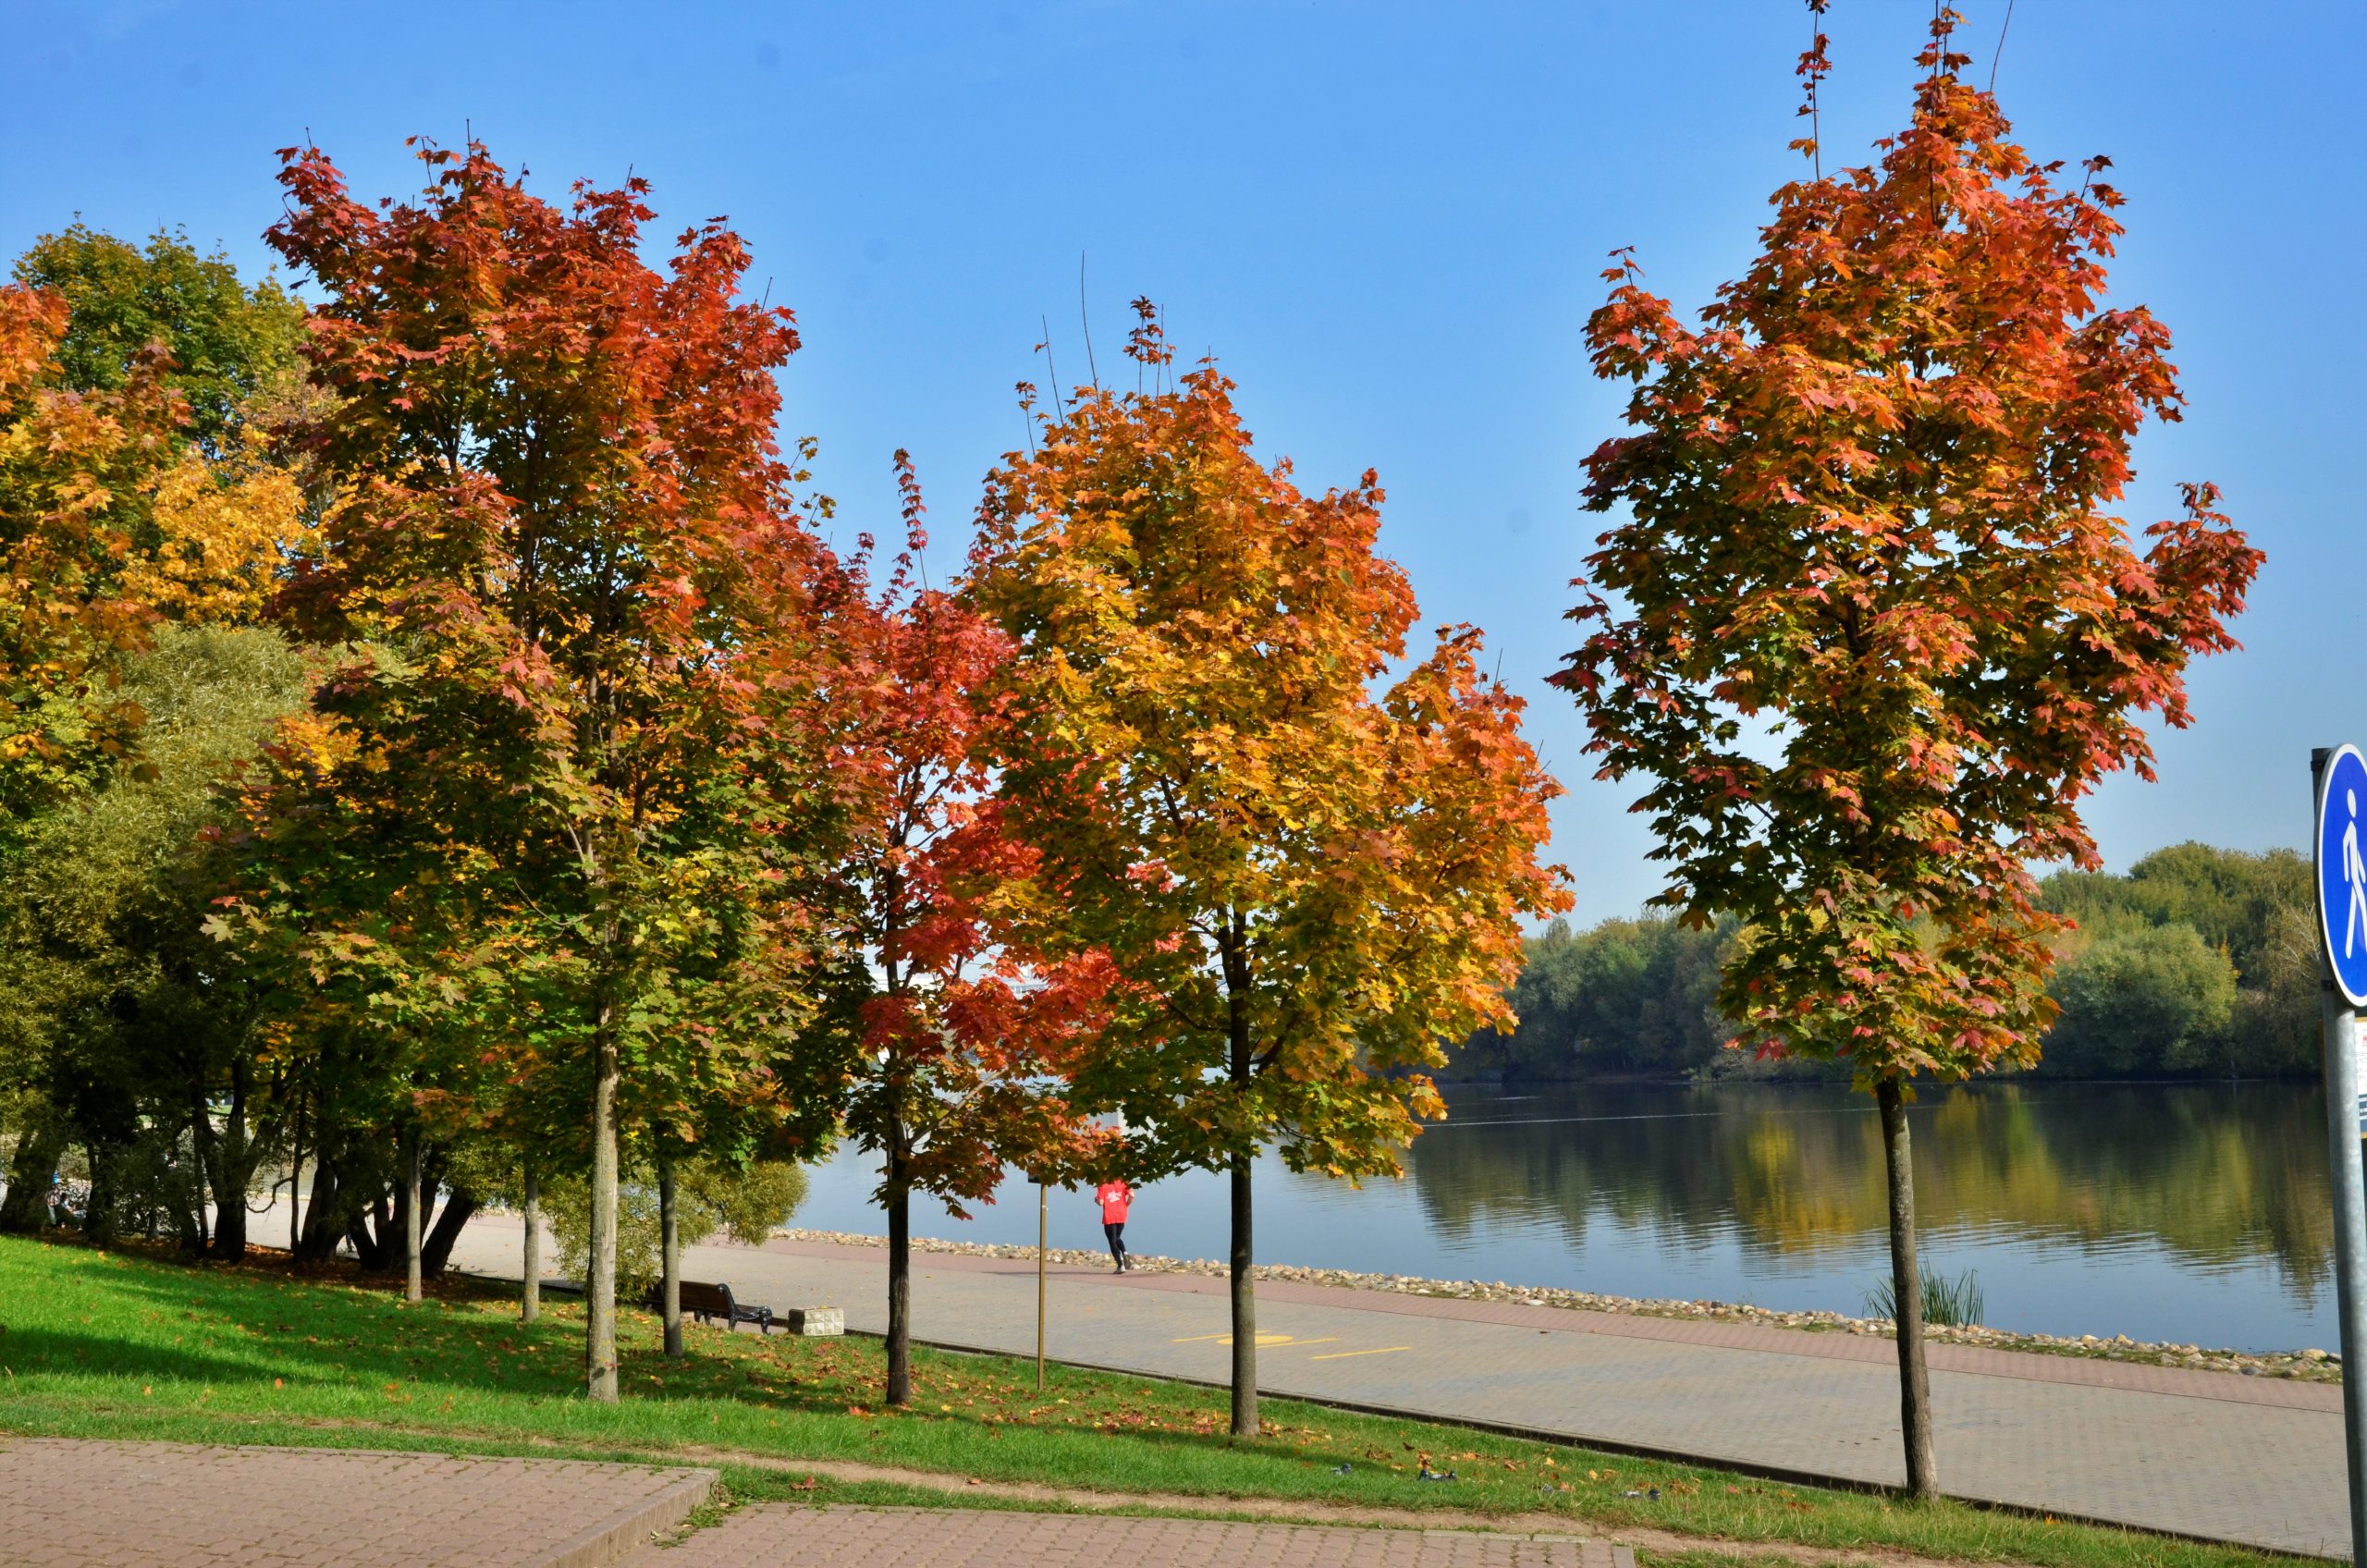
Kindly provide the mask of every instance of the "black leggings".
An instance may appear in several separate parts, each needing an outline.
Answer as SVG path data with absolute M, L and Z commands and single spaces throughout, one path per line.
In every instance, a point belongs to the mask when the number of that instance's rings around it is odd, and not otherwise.
M 1113 1260 L 1122 1265 L 1126 1261 L 1127 1255 L 1122 1237 L 1124 1221 L 1105 1222 L 1103 1228 Z

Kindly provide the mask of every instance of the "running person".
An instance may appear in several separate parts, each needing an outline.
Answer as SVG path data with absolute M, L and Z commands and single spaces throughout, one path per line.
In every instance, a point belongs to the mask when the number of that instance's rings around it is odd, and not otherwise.
M 1131 1187 L 1122 1180 L 1112 1180 L 1101 1183 L 1097 1190 L 1096 1198 L 1100 1206 L 1105 1235 L 1115 1264 L 1114 1272 L 1124 1272 L 1130 1268 L 1130 1260 L 1123 1242 L 1122 1235 L 1133 1194 Z

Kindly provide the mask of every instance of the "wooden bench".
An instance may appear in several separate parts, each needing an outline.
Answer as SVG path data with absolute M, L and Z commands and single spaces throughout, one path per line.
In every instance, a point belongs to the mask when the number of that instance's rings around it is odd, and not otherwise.
M 679 1287 L 681 1309 L 702 1322 L 720 1319 L 728 1330 L 743 1322 L 756 1324 L 761 1331 L 768 1333 L 774 1323 L 774 1314 L 769 1306 L 742 1305 L 737 1301 L 729 1284 L 683 1281 Z

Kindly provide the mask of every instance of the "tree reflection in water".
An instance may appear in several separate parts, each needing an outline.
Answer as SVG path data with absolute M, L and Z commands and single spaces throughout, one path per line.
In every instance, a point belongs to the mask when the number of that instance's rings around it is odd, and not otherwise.
M 2159 1255 L 2186 1275 L 2271 1272 L 2293 1307 L 2311 1317 L 2329 1276 L 2331 1229 L 2321 1098 L 2313 1087 L 2288 1084 L 2131 1084 L 2042 1083 L 1928 1089 L 1916 1109 L 1917 1206 L 1938 1267 L 1978 1248 L 1984 1267 L 2040 1252 L 2102 1268 L 2140 1254 Z M 1873 1113 L 1835 1088 L 1735 1085 L 1698 1088 L 1575 1085 L 1516 1097 L 1469 1089 L 1451 1096 L 1452 1119 L 1417 1142 L 1408 1170 L 1430 1224 L 1457 1250 L 1507 1231 L 1550 1228 L 1594 1258 L 1646 1243 L 1699 1252 L 1738 1248 L 1743 1277 L 1821 1275 L 1880 1257 L 1885 1223 L 1878 1128 Z M 1818 1305 L 1856 1310 L 1854 1296 L 1825 1289 Z M 1583 1287 L 1619 1293 L 1617 1282 L 1590 1278 Z

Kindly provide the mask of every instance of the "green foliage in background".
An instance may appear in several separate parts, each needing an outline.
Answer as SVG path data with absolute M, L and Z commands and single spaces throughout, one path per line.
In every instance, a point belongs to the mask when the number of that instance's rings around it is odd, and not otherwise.
M 2063 942 L 2048 990 L 2064 1011 L 2043 1040 L 2037 1075 L 2098 1077 L 2306 1075 L 2318 1071 L 2318 964 L 2308 860 L 2292 851 L 2243 851 L 2189 842 L 2159 851 L 2122 873 L 2061 872 L 2043 880 L 2042 906 L 2079 922 Z M 1714 1008 L 1717 979 L 1735 927 L 1697 932 L 1664 919 L 1611 920 L 1579 932 L 1559 919 L 1526 943 L 1525 967 L 1512 996 L 1520 1024 L 1510 1035 L 1480 1030 L 1452 1052 L 1452 1077 L 1548 1082 L 1609 1075 L 1816 1076 L 1814 1063 L 1764 1064 L 1722 1047 L 1733 1031 Z
M 746 1245 L 758 1245 L 784 1224 L 807 1195 L 807 1176 L 803 1166 L 783 1160 L 756 1160 L 742 1170 L 717 1159 L 699 1158 L 685 1162 L 677 1172 L 678 1231 L 685 1247 L 721 1232 Z M 618 1297 L 620 1301 L 638 1298 L 661 1277 L 661 1219 L 657 1184 L 653 1171 L 644 1169 L 627 1173 L 619 1186 Z M 541 1185 L 541 1206 L 558 1244 L 559 1268 L 566 1278 L 582 1279 L 587 1263 L 590 1231 L 590 1187 L 582 1174 L 549 1177 Z
M 2192 926 L 2178 925 L 2121 929 L 2094 941 L 2060 969 L 2049 986 L 2063 1010 L 2046 1037 L 2044 1064 L 2053 1072 L 2087 1076 L 2122 1076 L 2151 1069 L 2189 1072 L 2213 1067 L 2227 1045 L 2237 987 L 2235 968 L 2224 950 L 2209 948 Z
M 16 280 L 66 299 L 72 315 L 56 357 L 67 385 L 79 390 L 120 389 L 138 358 L 151 342 L 162 343 L 175 361 L 166 381 L 188 401 L 188 435 L 212 458 L 233 449 L 253 403 L 283 394 L 295 380 L 298 345 L 303 335 L 303 308 L 271 277 L 246 287 L 227 255 L 200 253 L 182 232 L 159 230 L 143 248 L 77 223 L 57 233 L 41 237 L 14 264 Z

